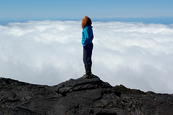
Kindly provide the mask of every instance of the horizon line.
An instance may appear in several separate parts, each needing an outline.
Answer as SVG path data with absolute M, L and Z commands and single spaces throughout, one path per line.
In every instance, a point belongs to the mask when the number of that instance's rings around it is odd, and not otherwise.
M 116 18 L 112 17 L 114 18 L 92 18 L 92 21 L 95 22 L 106 22 L 113 21 L 117 22 L 115 21 L 120 22 L 137 22 L 148 23 L 146 24 L 151 23 L 160 24 L 164 24 L 168 25 L 173 24 L 173 17 L 114 17 Z M 83 19 L 75 18 L 49 18 L 51 19 L 45 18 L 34 18 L 36 19 L 32 18 L 34 19 L 30 18 L 21 18 L 15 19 L 17 18 L 11 19 L 12 18 L 8 19 L 8 18 L 4 20 L 2 17 L 0 20 L 0 25 L 8 25 L 6 24 L 15 22 L 19 22 L 23 23 L 21 22 L 36 21 L 44 21 L 48 20 L 53 21 L 80 21 Z

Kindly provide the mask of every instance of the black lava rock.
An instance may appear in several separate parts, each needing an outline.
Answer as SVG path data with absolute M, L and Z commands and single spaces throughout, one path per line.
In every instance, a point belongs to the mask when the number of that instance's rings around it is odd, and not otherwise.
M 113 87 L 108 83 L 102 81 L 99 77 L 95 76 L 95 77 L 89 79 L 85 78 L 71 79 L 67 81 L 54 86 L 38 85 L 26 83 L 15 80 L 4 78 L 0 78 L 0 115 L 173 115 L 173 95 L 165 94 L 157 94 L 153 92 L 143 92 L 139 90 L 126 88 L 126 87 L 122 85 Z

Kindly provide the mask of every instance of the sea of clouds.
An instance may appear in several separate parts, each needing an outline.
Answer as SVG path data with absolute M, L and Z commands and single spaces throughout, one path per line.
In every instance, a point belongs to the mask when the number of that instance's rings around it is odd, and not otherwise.
M 126 22 L 93 22 L 94 41 L 93 39 L 94 46 L 92 60 L 93 60 L 92 73 L 100 77 L 103 81 L 108 82 L 113 86 L 122 84 L 129 88 L 139 89 L 145 91 L 152 91 L 162 93 L 173 93 L 173 24 L 169 25 L 157 24 L 150 24 Z M 47 20 L 45 21 L 39 21 L 17 22 L 9 23 L 5 26 L 0 25 L 0 77 L 10 78 L 30 83 L 48 85 L 56 85 L 71 78 L 76 79 L 82 76 L 85 72 L 82 58 L 83 54 L 83 48 L 81 42 L 82 31 L 81 26 L 81 21 L 51 21 Z

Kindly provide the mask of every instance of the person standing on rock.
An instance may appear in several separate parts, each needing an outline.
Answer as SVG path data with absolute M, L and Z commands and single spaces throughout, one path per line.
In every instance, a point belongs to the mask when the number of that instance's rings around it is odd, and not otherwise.
M 92 56 L 93 45 L 92 41 L 94 37 L 92 28 L 91 24 L 92 26 L 92 22 L 91 19 L 87 16 L 85 16 L 82 20 L 82 29 L 83 29 L 82 33 L 82 37 L 83 53 L 83 60 L 86 74 L 82 76 L 84 77 L 82 78 L 91 78 L 92 76 L 91 68 L 92 64 L 92 58 L 91 60 Z

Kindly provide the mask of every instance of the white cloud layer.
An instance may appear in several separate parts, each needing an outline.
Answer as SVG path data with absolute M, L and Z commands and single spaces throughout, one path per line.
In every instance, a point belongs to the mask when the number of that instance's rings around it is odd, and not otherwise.
M 122 84 L 130 88 L 140 89 L 144 91 L 151 91 L 163 93 L 173 93 L 173 42 L 173 25 L 151 24 L 117 22 L 93 22 L 94 40 L 93 58 L 93 65 L 92 69 L 93 73 L 97 75 L 104 81 L 109 82 L 112 86 Z M 24 23 L 10 23 L 5 26 L 0 26 L 0 76 L 19 80 L 32 83 L 48 85 L 55 85 L 71 78 L 75 79 L 81 77 L 84 73 L 84 68 L 82 59 L 83 51 L 81 43 L 81 34 L 82 30 L 80 21 L 31 21 Z

